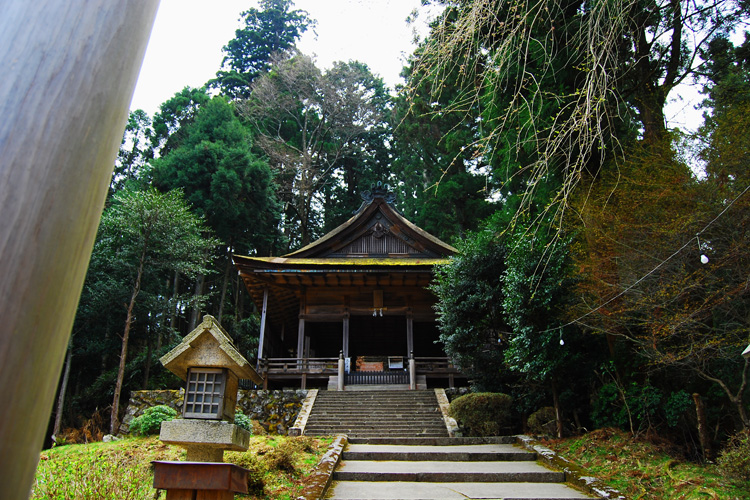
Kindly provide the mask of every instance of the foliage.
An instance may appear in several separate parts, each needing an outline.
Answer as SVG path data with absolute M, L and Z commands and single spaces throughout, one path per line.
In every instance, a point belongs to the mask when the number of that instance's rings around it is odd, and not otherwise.
M 501 351 L 502 332 L 507 331 L 502 304 L 504 299 L 501 278 L 506 269 L 505 259 L 506 255 L 505 248 L 498 243 L 496 234 L 489 229 L 475 233 L 459 244 L 459 253 L 450 259 L 450 264 L 436 268 L 436 278 L 430 288 L 435 294 L 438 300 L 435 306 L 440 335 L 445 351 L 469 378 L 474 390 L 501 390 L 503 361 Z
M 745 430 L 731 437 L 720 454 L 717 461 L 719 468 L 725 473 L 730 476 L 750 483 L 750 431 Z
M 729 0 L 684 5 L 673 1 L 644 2 L 621 0 L 610 2 L 502 2 L 498 0 L 445 0 L 436 2 L 447 6 L 444 15 L 435 23 L 416 70 L 431 86 L 430 101 L 438 101 L 443 88 L 453 88 L 454 72 L 460 73 L 460 99 L 455 99 L 453 109 L 459 110 L 485 103 L 489 118 L 476 142 L 487 157 L 506 150 L 519 162 L 518 169 L 508 173 L 528 179 L 522 188 L 525 207 L 533 204 L 534 186 L 550 173 L 560 173 L 563 188 L 557 194 L 557 201 L 568 198 L 583 175 L 597 173 L 609 150 L 616 151 L 634 129 L 632 119 L 637 119 L 646 143 L 659 142 L 666 134 L 664 107 L 670 92 L 697 69 L 699 51 L 715 33 L 724 33 L 747 16 L 746 4 Z M 420 92 L 419 80 L 409 88 L 412 94 Z M 523 153 L 528 150 L 539 152 L 526 160 Z M 566 204 L 555 204 L 551 208 L 562 209 Z M 511 167 L 506 160 L 500 167 Z
M 289 248 L 305 245 L 318 236 L 325 222 L 332 226 L 343 221 L 340 212 L 357 208 L 359 204 L 352 194 L 357 182 L 369 180 L 360 174 L 373 166 L 375 158 L 381 158 L 386 136 L 384 127 L 388 102 L 388 95 L 382 80 L 372 74 L 367 66 L 359 62 L 338 63 L 323 73 L 308 56 L 298 54 L 288 59 L 275 58 L 271 71 L 254 81 L 251 97 L 238 104 L 239 113 L 257 131 L 257 144 L 268 157 L 278 185 L 279 197 L 284 206 L 284 230 Z M 333 201 L 346 203 L 331 214 Z M 319 207 L 330 210 L 328 214 L 320 212 Z M 346 188 L 333 186 L 346 184 Z
M 556 431 L 556 413 L 554 407 L 547 406 L 540 409 L 531 414 L 527 420 L 527 425 L 530 433 L 538 435 L 541 434 L 550 435 L 554 435 Z
M 735 406 L 742 426 L 749 423 L 741 402 L 747 386 L 747 364 L 737 354 L 747 345 L 746 314 L 748 304 L 742 269 L 746 267 L 748 232 L 748 201 L 711 180 L 697 182 L 685 164 L 678 161 L 668 144 L 659 149 L 652 146 L 632 150 L 627 162 L 620 163 L 618 174 L 604 174 L 596 187 L 575 201 L 584 235 L 575 249 L 574 261 L 581 274 L 576 294 L 581 298 L 568 312 L 572 321 L 584 319 L 586 331 L 605 335 L 612 347 L 618 339 L 625 340 L 651 372 L 673 369 L 687 370 L 718 385 Z M 701 253 L 709 257 L 708 264 L 701 263 Z
M 160 105 L 160 109 L 155 115 L 153 119 L 152 147 L 160 156 L 164 156 L 181 144 L 185 136 L 186 127 L 193 122 L 200 108 L 210 99 L 206 88 L 197 88 L 185 87 L 171 98 Z
M 177 272 L 189 276 L 205 273 L 208 253 L 217 241 L 203 236 L 206 231 L 202 219 L 193 214 L 178 190 L 162 194 L 152 189 L 147 191 L 122 191 L 115 195 L 111 204 L 103 214 L 93 253 L 101 252 L 106 267 L 122 277 L 123 281 L 117 284 L 119 290 L 129 293 L 129 299 L 125 302 L 126 314 L 122 332 L 120 360 L 113 398 L 111 426 L 111 433 L 115 433 L 119 426 L 119 400 L 124 380 L 129 340 L 137 300 L 142 291 L 157 295 L 161 288 L 165 274 Z M 108 275 L 104 278 L 109 281 Z
M 272 57 L 291 50 L 301 35 L 315 24 L 309 17 L 307 12 L 302 10 L 291 10 L 294 4 L 292 0 L 260 0 L 259 5 L 260 9 L 251 8 L 241 13 L 240 21 L 245 25 L 235 32 L 235 37 L 223 47 L 224 57 L 221 70 L 217 72 L 217 77 L 209 83 L 212 87 L 221 89 L 222 94 L 233 99 L 240 99 L 249 97 L 253 81 L 270 70 Z
M 405 77 L 408 91 L 402 87 L 396 98 L 392 121 L 394 125 L 394 156 L 392 170 L 400 182 L 399 187 L 403 194 L 400 198 L 400 206 L 409 220 L 431 233 L 446 241 L 477 229 L 480 221 L 490 215 L 495 207 L 490 201 L 495 185 L 495 180 L 489 171 L 488 161 L 476 145 L 481 136 L 482 123 L 480 106 L 476 101 L 466 102 L 462 93 L 460 81 L 464 76 L 458 68 L 473 68 L 472 64 L 455 64 L 438 82 L 419 71 L 423 49 L 419 48 L 414 54 L 401 75 Z M 439 85 L 440 92 L 433 90 Z
M 235 411 L 235 417 L 234 424 L 241 428 L 242 428 L 252 433 L 253 429 L 252 420 L 246 415 L 240 411 Z
M 148 163 L 154 156 L 153 137 L 154 133 L 151 127 L 151 119 L 145 111 L 139 109 L 130 112 L 121 144 L 116 161 L 110 186 L 110 196 L 130 183 L 138 182 L 142 188 L 146 186 L 150 180 Z
M 165 405 L 156 405 L 145 410 L 143 414 L 133 419 L 130 425 L 130 432 L 136 435 L 145 435 L 158 434 L 160 430 L 162 421 L 170 421 L 177 417 L 177 411 L 170 407 Z
M 173 147 L 170 152 L 153 162 L 155 185 L 164 190 L 181 189 L 186 199 L 222 240 L 226 244 L 243 253 L 259 250 L 264 254 L 270 250 L 277 218 L 270 171 L 266 162 L 258 158 L 251 151 L 251 136 L 234 114 L 232 105 L 221 97 L 215 97 L 202 104 L 190 123 L 180 127 L 181 140 L 179 146 Z
M 506 394 L 498 393 L 470 393 L 453 400 L 450 404 L 449 413 L 466 431 L 469 436 L 499 436 L 509 426 L 510 422 L 512 398 Z
M 614 426 L 624 429 L 630 429 L 634 435 L 643 430 L 648 430 L 662 426 L 675 427 L 679 419 L 693 405 L 690 397 L 684 389 L 667 395 L 657 388 L 649 384 L 640 384 L 633 382 L 623 387 L 614 382 L 603 385 L 599 390 L 592 409 L 592 418 L 597 427 L 607 427 Z
M 581 466 L 589 473 L 622 493 L 625 498 L 657 498 L 661 500 L 670 500 L 700 498 L 711 498 L 725 500 L 750 500 L 750 482 L 734 480 L 723 473 L 720 468 L 712 464 L 698 464 L 687 461 L 667 443 L 654 436 L 635 439 L 630 435 L 616 429 L 604 428 L 587 434 L 566 439 L 544 441 L 545 445 Z

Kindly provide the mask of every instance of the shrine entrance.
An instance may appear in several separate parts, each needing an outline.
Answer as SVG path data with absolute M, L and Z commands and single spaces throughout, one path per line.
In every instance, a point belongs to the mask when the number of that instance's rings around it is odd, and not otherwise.
M 433 266 L 446 262 L 455 249 L 410 223 L 392 207 L 393 197 L 385 188 L 379 186 L 363 197 L 365 203 L 351 219 L 312 244 L 282 257 L 234 257 L 234 261 L 247 288 L 261 313 L 261 328 L 257 362 L 266 386 L 282 387 L 294 382 L 325 387 L 330 378 L 338 374 L 339 352 L 344 354 L 347 374 L 381 371 L 390 375 L 408 371 L 410 355 L 415 357 L 411 366 L 437 380 L 442 376 L 450 376 L 449 384 L 458 373 L 436 342 L 439 337 L 433 307 L 436 299 L 428 287 L 433 278 Z

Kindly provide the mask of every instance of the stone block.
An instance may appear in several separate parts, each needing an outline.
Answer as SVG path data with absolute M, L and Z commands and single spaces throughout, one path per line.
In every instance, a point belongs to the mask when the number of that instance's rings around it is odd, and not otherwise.
M 161 424 L 160 439 L 164 443 L 181 446 L 186 448 L 198 445 L 210 448 L 232 451 L 246 451 L 249 446 L 250 433 L 244 429 L 228 422 L 186 419 L 177 419 L 170 421 L 166 421 Z

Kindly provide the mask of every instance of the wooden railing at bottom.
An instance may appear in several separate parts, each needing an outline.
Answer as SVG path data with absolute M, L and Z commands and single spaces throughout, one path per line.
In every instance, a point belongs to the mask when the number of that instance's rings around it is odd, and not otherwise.
M 332 358 L 272 358 L 262 359 L 260 363 L 261 372 L 271 374 L 300 374 L 304 373 L 311 374 L 313 373 L 318 374 L 336 374 L 338 369 L 338 358 L 330 357 Z
M 416 370 L 417 374 L 460 374 L 459 370 L 454 366 L 448 357 L 415 357 Z
M 328 358 L 270 358 L 259 360 L 260 374 L 265 380 L 265 387 L 269 380 L 301 377 L 303 388 L 308 377 L 323 378 L 327 376 L 338 374 L 338 358 L 330 357 Z M 414 357 L 416 374 L 436 378 L 448 377 L 452 387 L 454 375 L 460 375 L 460 371 L 452 364 L 448 357 Z M 369 372 L 360 372 L 354 371 L 346 375 L 345 384 L 378 383 L 386 384 L 397 383 L 409 383 L 408 371 L 393 370 L 389 371 L 379 372 L 382 382 L 365 382 L 364 379 L 372 380 L 371 375 L 365 375 Z M 241 386 L 249 388 L 253 384 L 248 382 Z

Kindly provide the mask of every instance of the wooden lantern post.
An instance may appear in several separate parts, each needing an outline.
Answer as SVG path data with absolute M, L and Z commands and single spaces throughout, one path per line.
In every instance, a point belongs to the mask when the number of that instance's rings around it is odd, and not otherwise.
M 0 84 L 0 270 L 0 317 L 4 323 L 0 335 L 0 398 L 4 405 L 0 417 L 0 482 L 3 498 L 12 500 L 28 498 L 50 414 L 59 376 L 114 163 L 128 115 L 128 109 L 158 5 L 158 0 L 34 0 L 5 0 L 0 18 L 0 66 L 4 72 Z

